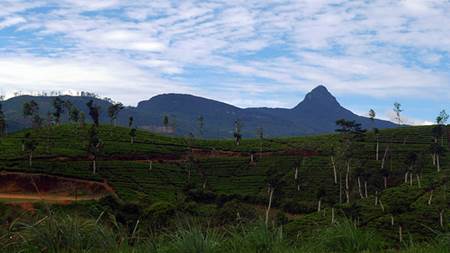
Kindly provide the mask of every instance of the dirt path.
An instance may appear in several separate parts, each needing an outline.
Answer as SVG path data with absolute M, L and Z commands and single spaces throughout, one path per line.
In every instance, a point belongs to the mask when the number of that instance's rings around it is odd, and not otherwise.
M 81 201 L 92 200 L 96 200 L 100 199 L 105 196 L 103 195 L 89 195 L 74 197 L 76 196 L 66 196 L 50 195 L 40 194 L 42 195 L 34 194 L 18 194 L 0 193 L 0 200 L 2 200 L 6 202 L 10 201 L 13 202 L 19 202 L 23 201 L 27 202 L 34 201 L 40 201 L 60 203 L 61 202 L 65 203 L 68 202 Z

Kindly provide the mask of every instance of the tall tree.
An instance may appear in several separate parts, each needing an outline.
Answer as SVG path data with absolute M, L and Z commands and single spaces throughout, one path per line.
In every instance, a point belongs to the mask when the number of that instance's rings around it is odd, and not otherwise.
M 168 131 L 170 121 L 169 123 L 169 117 L 168 115 L 164 115 L 163 120 L 164 132 L 167 133 Z
M 368 114 L 371 121 L 372 127 L 372 129 L 375 135 L 376 141 L 376 159 L 378 162 L 379 158 L 379 130 L 375 127 L 375 123 L 376 113 L 373 109 L 370 109 Z
M 56 125 L 60 125 L 61 117 L 61 116 L 64 112 L 64 108 L 65 102 L 61 99 L 58 97 L 57 97 L 53 99 L 52 104 L 54 108 L 53 116 L 55 120 Z
M 91 100 L 86 104 L 89 109 L 89 115 L 90 115 L 92 120 L 93 120 L 95 126 L 98 127 L 99 125 L 100 107 L 96 105 L 95 105 L 93 100 Z
M 433 131 L 437 132 L 433 134 L 440 136 L 441 140 L 441 145 L 444 145 L 445 128 L 445 124 L 446 124 L 449 118 L 449 116 L 445 110 L 442 110 L 438 116 L 437 115 L 436 122 L 437 125 Z M 437 142 L 437 138 L 435 141 Z
M 259 140 L 260 147 L 258 148 L 260 148 L 259 153 L 260 153 L 260 157 L 262 157 L 263 146 L 264 138 L 264 129 L 262 127 L 258 127 L 256 133 L 257 137 Z
M 137 129 L 135 128 L 131 128 L 129 133 L 131 140 L 131 144 L 134 144 L 136 137 Z
M 36 149 L 38 145 L 38 144 L 32 137 L 30 133 L 26 133 L 23 140 L 23 146 L 24 150 L 28 155 L 29 166 L 31 169 L 32 165 L 33 153 Z
M 110 119 L 112 125 L 116 126 L 117 124 L 117 118 L 120 111 L 124 109 L 124 107 L 122 103 L 113 103 L 115 104 L 111 104 L 108 108 L 108 115 Z
M 269 223 L 269 217 L 274 195 L 274 193 L 277 189 L 279 191 L 283 183 L 282 178 L 283 178 L 283 174 L 277 170 L 272 168 L 273 169 L 269 169 L 266 173 L 266 180 L 268 188 L 268 193 L 269 197 L 267 209 L 266 208 L 265 223 L 267 227 Z
M 198 131 L 199 137 L 202 138 L 203 138 L 204 124 L 204 118 L 203 116 L 199 116 L 197 119 Z
M 39 106 L 36 101 L 32 100 L 29 102 L 24 103 L 23 108 L 23 115 L 26 119 L 27 117 L 31 119 L 31 124 L 33 128 L 38 128 L 41 126 L 42 122 L 42 120 L 39 115 Z
M 351 162 L 352 157 L 355 150 L 355 146 L 356 141 L 361 139 L 366 131 L 366 130 L 361 128 L 361 124 L 357 123 L 354 121 L 348 121 L 344 119 L 336 120 L 336 124 L 339 128 L 334 131 L 341 133 L 341 146 L 339 150 L 337 155 L 340 159 L 344 163 L 346 168 L 345 183 L 345 187 L 346 199 L 347 203 L 350 203 L 350 190 L 349 186 L 350 182 Z
M 81 114 L 80 110 L 76 107 L 75 106 L 71 106 L 69 110 L 69 120 L 74 123 L 79 123 L 80 119 L 80 114 Z
M 404 110 L 402 109 L 401 108 L 401 104 L 397 102 L 396 103 L 395 101 L 393 110 L 395 114 L 395 120 L 399 123 L 397 124 L 402 124 L 401 113 Z
M 3 137 L 6 133 L 6 119 L 3 111 L 2 104 L 2 100 L 0 97 L 0 137 Z
M 90 155 L 92 162 L 92 166 L 93 174 L 96 174 L 97 167 L 96 164 L 97 158 L 101 150 L 102 146 L 102 142 L 98 135 L 97 127 L 93 125 L 90 130 L 89 133 L 89 141 L 87 149 L 89 155 Z
M 133 125 L 134 121 L 134 117 L 132 116 L 131 115 L 128 119 L 128 128 L 131 128 Z
M 237 119 L 234 124 L 234 128 L 235 127 L 233 135 L 235 139 L 235 143 L 238 147 L 240 144 L 240 142 L 242 138 L 241 131 L 242 125 L 240 120 L 238 119 Z
M 85 124 L 85 113 L 82 111 L 80 111 L 79 116 L 79 122 L 78 120 L 80 128 L 84 128 Z

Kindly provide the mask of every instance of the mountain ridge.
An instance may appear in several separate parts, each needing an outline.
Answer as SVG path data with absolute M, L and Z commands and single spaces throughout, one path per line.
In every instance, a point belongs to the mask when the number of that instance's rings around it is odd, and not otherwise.
M 170 93 L 157 95 L 147 100 L 141 101 L 134 107 L 130 106 L 126 107 L 119 113 L 118 125 L 128 125 L 128 117 L 133 116 L 137 127 L 154 131 L 161 131 L 163 117 L 168 115 L 170 125 L 175 135 L 186 135 L 191 133 L 197 136 L 208 138 L 231 138 L 234 130 L 234 122 L 239 119 L 242 123 L 242 133 L 244 137 L 256 137 L 256 128 L 263 128 L 266 136 L 277 137 L 320 134 L 333 132 L 336 127 L 334 122 L 339 119 L 355 120 L 366 128 L 376 127 L 381 129 L 396 127 L 397 125 L 388 121 L 378 120 L 372 121 L 366 117 L 360 116 L 341 106 L 337 99 L 331 94 L 325 86 L 319 85 L 310 92 L 306 94 L 304 99 L 293 108 L 276 108 L 260 107 L 242 108 L 222 102 L 189 94 Z M 33 99 L 41 105 L 41 115 L 47 115 L 47 112 L 54 111 L 51 107 L 51 101 L 56 97 L 28 96 L 19 96 L 7 100 L 3 102 L 8 124 L 9 131 L 16 131 L 30 126 L 21 114 L 23 104 Z M 65 96 L 58 96 L 65 100 L 69 100 L 88 116 L 86 102 L 92 99 L 101 107 L 101 123 L 109 123 L 107 116 L 107 108 L 112 102 L 89 97 Z M 204 129 L 200 132 L 198 119 L 201 115 L 204 120 Z M 67 121 L 66 114 L 61 121 Z

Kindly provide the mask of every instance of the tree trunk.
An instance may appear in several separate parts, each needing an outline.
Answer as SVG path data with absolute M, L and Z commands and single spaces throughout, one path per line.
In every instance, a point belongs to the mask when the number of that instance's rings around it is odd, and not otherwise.
M 350 169 L 350 165 L 348 161 L 347 160 L 347 164 L 346 179 L 345 177 L 346 182 L 344 183 L 346 183 L 345 188 L 346 186 L 346 190 L 349 190 L 349 179 Z
M 295 168 L 295 172 L 294 179 L 297 180 L 298 178 L 298 168 Z
M 428 205 L 431 205 L 432 204 L 433 192 L 435 190 L 431 190 L 430 195 L 428 201 Z
M 389 148 L 389 146 L 387 146 L 385 150 L 384 155 L 382 160 L 381 169 L 384 169 L 385 163 L 385 162 Z
M 334 207 L 332 207 L 331 212 L 331 217 L 332 215 L 331 220 L 331 224 L 334 224 L 335 222 L 335 211 Z
M 395 225 L 394 221 L 394 217 L 391 213 L 391 226 L 393 227 Z
M 413 173 L 411 173 L 409 174 L 410 180 L 410 185 L 412 188 L 413 184 Z
M 416 175 L 417 180 L 418 188 L 421 188 L 421 182 L 419 174 Z
M 387 189 L 387 187 L 388 181 L 387 183 L 388 180 L 386 176 L 382 177 L 384 178 L 384 189 Z
M 436 155 L 436 160 L 437 172 L 440 172 L 440 156 L 438 155 Z
M 402 229 L 403 229 L 401 225 L 399 227 L 399 241 L 402 242 L 403 242 L 403 233 Z
M 440 224 L 441 228 L 444 228 L 444 219 L 443 218 L 444 210 L 441 210 L 439 214 L 440 220 Z
M 346 178 L 346 195 L 347 203 L 350 203 L 350 199 L 349 186 L 349 181 L 350 167 L 350 163 L 351 162 L 347 161 L 347 165 Z
M 339 174 L 339 203 L 342 204 L 342 175 L 340 171 Z
M 375 194 L 375 203 L 374 203 L 376 207 L 378 204 L 378 191 L 376 191 Z
M 31 151 L 29 154 L 29 166 L 31 169 L 32 166 L 32 162 L 33 154 Z
M 358 183 L 358 189 L 360 196 L 361 199 L 365 198 L 364 197 L 362 193 L 361 184 L 360 178 L 358 175 L 357 179 Z
M 384 213 L 385 210 L 384 206 L 381 200 L 380 198 L 379 203 L 381 208 Z
M 404 176 L 404 183 L 407 184 L 408 182 L 408 173 L 410 172 L 407 171 Z
M 336 166 L 334 158 L 334 156 L 331 156 L 331 160 L 333 169 L 334 179 L 334 183 L 337 184 L 337 173 Z
M 319 198 L 318 203 L 317 211 L 320 212 L 321 210 L 321 198 Z
M 433 165 L 436 165 L 436 155 L 435 154 L 431 154 L 432 158 L 432 161 Z
M 365 193 L 365 198 L 368 198 L 368 193 L 367 182 L 365 179 L 364 183 Z
M 94 159 L 93 162 L 93 173 L 95 176 L 96 172 L 96 159 Z
M 377 136 L 376 149 L 376 161 L 380 160 L 379 159 L 379 140 Z
M 153 165 L 153 163 L 150 159 L 149 161 L 149 171 L 152 171 Z
M 270 192 L 269 196 L 269 200 L 268 207 L 267 206 L 265 221 L 266 227 L 268 226 L 270 210 L 271 209 L 272 201 L 274 190 L 271 186 L 269 192 Z

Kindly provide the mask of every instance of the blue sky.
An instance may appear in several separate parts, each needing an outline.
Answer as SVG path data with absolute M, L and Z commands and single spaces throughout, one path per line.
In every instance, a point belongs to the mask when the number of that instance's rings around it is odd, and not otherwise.
M 252 0 L 203 1 L 135 0 L 131 1 L 111 0 L 0 0 L 0 93 L 8 97 L 18 91 L 26 93 L 48 90 L 71 91 L 92 91 L 129 105 L 161 93 L 189 93 L 223 101 L 242 107 L 266 106 L 271 107 L 292 107 L 302 100 L 306 93 L 319 84 L 325 85 L 337 97 L 341 104 L 359 114 L 365 114 L 371 107 L 376 110 L 379 118 L 390 119 L 392 115 L 392 105 L 396 100 L 404 105 L 404 120 L 411 124 L 431 123 L 442 109 L 450 110 L 450 25 L 450 0 L 377 0 L 357 1 L 331 0 L 284 0 L 274 1 Z

